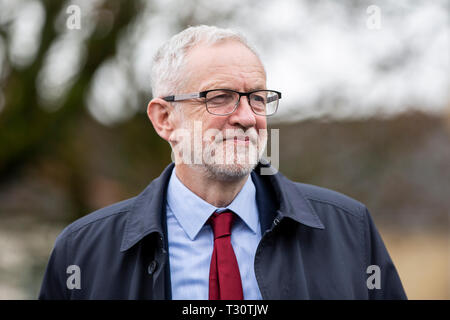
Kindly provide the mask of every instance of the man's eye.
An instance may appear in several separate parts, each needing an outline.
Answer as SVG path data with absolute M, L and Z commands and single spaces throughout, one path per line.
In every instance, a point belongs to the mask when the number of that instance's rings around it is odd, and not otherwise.
M 266 102 L 266 98 L 265 96 L 257 95 L 253 95 L 252 98 L 253 101 L 259 103 L 264 103 Z
M 219 94 L 215 96 L 208 98 L 207 102 L 210 103 L 219 104 L 228 102 L 232 100 L 233 100 L 233 96 L 230 94 L 222 93 L 224 94 Z

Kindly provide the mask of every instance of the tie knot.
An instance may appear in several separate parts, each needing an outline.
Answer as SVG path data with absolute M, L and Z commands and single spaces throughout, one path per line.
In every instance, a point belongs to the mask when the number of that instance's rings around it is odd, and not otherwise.
M 221 213 L 219 213 L 215 212 L 208 220 L 213 230 L 214 234 L 214 239 L 216 239 L 222 237 L 231 235 L 231 229 L 235 216 L 233 212 L 229 211 L 225 211 Z

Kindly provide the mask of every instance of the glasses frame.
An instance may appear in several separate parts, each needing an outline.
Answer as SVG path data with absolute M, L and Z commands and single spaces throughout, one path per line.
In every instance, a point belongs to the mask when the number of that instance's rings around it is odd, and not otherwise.
M 187 100 L 201 98 L 205 98 L 205 106 L 207 110 L 210 114 L 221 116 L 226 116 L 231 114 L 235 112 L 240 102 L 241 96 L 246 96 L 249 104 L 253 112 L 257 115 L 262 116 L 267 116 L 265 117 L 271 116 L 275 114 L 278 108 L 279 102 L 282 96 L 281 92 L 273 90 L 255 90 L 247 92 L 241 92 L 229 89 L 213 89 L 209 90 L 203 91 L 202 92 L 182 94 L 176 95 L 172 95 L 161 98 L 168 102 L 174 102 Z M 209 92 L 213 92 L 216 91 L 226 91 L 233 92 L 239 94 L 239 97 L 232 111 L 228 113 L 224 114 L 217 114 L 210 112 L 207 106 L 206 100 L 206 96 Z M 250 95 L 256 92 L 272 92 L 276 93 L 278 97 L 275 111 L 271 115 L 266 115 L 255 112 L 251 104 Z

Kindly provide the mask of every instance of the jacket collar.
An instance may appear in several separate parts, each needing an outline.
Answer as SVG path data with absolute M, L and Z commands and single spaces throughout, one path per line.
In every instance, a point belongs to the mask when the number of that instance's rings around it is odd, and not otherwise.
M 166 190 L 174 165 L 172 162 L 170 165 L 166 167 L 159 177 L 152 181 L 135 199 L 128 216 L 123 237 L 120 251 L 122 252 L 132 247 L 133 246 L 144 237 L 152 233 L 158 233 L 162 237 L 164 233 L 162 218 L 165 218 L 165 213 L 164 206 L 166 199 Z
M 273 214 L 269 212 L 271 208 L 277 211 L 277 219 L 287 217 L 307 226 L 315 228 L 324 229 L 323 225 L 316 213 L 297 185 L 278 172 L 273 175 L 261 175 L 261 169 L 264 168 L 274 170 L 270 165 L 260 163 L 252 173 L 252 178 L 255 184 L 257 191 L 256 195 L 258 206 L 260 210 L 262 228 L 263 233 L 271 223 Z M 133 246 L 143 238 L 152 233 L 158 233 L 163 243 L 164 228 L 165 210 L 166 193 L 167 187 L 174 165 L 172 162 L 162 173 L 159 177 L 154 180 L 135 198 L 128 216 L 120 250 L 122 252 L 127 250 Z M 269 200 L 272 193 L 274 201 Z
M 288 179 L 280 173 L 268 177 L 272 182 L 280 204 L 279 213 L 280 217 L 287 217 L 296 221 L 309 227 L 320 229 L 325 229 L 325 227 L 317 214 L 296 183 Z
M 325 228 L 319 217 L 301 190 L 299 184 L 288 179 L 269 164 L 259 164 L 255 170 L 258 173 L 253 173 L 258 176 L 259 180 L 265 180 L 269 182 L 266 184 L 272 187 L 272 191 L 275 195 L 276 201 L 278 205 L 277 212 L 278 216 L 276 218 L 280 220 L 285 217 L 289 218 L 299 223 L 313 228 L 324 229 Z M 267 175 L 261 175 L 261 170 L 271 171 L 275 174 Z

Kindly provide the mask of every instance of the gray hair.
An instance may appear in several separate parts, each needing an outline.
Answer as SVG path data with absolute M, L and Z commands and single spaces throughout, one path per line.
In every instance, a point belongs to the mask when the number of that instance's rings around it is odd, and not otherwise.
M 234 40 L 240 42 L 248 48 L 259 58 L 259 56 L 254 48 L 251 46 L 243 35 L 235 31 L 228 29 L 224 29 L 213 26 L 199 25 L 201 26 L 190 27 L 175 35 L 163 44 L 158 50 L 153 59 L 153 63 L 151 71 L 151 81 L 153 97 L 161 97 L 173 94 L 182 89 L 186 82 L 189 78 L 189 74 L 181 72 L 185 65 L 185 58 L 188 51 L 193 47 L 200 44 L 212 45 L 225 40 Z

